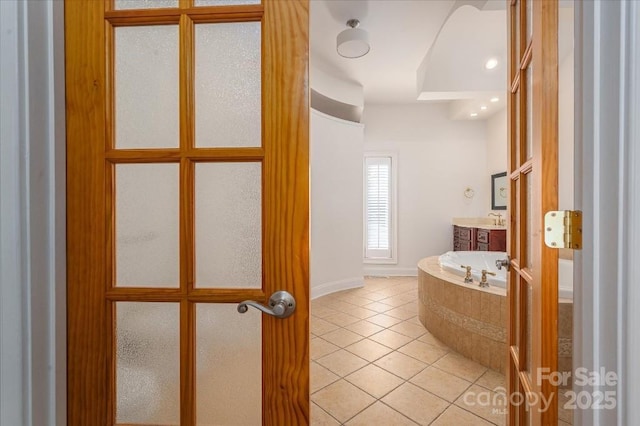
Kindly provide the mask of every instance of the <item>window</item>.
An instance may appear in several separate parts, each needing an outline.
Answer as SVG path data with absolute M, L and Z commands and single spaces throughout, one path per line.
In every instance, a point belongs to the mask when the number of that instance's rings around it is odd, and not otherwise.
M 395 185 L 396 177 L 395 170 L 397 166 L 394 154 L 365 153 L 364 170 L 364 256 L 366 263 L 396 263 L 396 249 L 395 245 L 396 232 Z

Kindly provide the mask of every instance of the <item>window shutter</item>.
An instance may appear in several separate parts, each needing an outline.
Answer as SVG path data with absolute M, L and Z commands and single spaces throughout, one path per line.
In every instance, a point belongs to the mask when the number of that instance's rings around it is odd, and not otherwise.
M 365 229 L 366 233 L 365 248 L 365 257 L 370 259 L 381 258 L 387 259 L 391 257 L 391 157 L 365 157 Z

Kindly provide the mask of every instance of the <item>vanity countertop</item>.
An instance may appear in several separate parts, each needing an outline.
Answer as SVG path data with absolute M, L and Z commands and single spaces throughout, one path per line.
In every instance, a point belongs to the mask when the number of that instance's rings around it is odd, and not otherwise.
M 506 226 L 502 225 L 496 225 L 494 218 L 488 217 L 472 217 L 470 218 L 452 218 L 452 224 L 454 225 L 468 227 L 478 228 L 492 230 L 506 230 Z

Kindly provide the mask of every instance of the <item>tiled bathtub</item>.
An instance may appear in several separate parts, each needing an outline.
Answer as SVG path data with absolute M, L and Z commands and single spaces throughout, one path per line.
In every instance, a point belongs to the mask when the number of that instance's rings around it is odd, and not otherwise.
M 504 372 L 507 359 L 507 311 L 506 290 L 496 287 L 481 289 L 476 284 L 464 284 L 461 277 L 441 269 L 438 263 L 438 256 L 423 259 L 418 263 L 419 317 L 423 325 L 437 338 L 461 354 L 493 370 Z M 565 301 L 561 300 L 559 311 L 559 371 L 567 371 L 571 369 L 572 304 L 570 300 Z

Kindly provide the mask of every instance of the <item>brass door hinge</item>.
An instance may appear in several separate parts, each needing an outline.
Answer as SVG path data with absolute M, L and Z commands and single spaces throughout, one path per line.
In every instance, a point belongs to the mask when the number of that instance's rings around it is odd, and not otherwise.
M 579 250 L 582 249 L 582 211 L 575 211 L 565 210 L 563 211 L 551 211 L 546 213 L 544 221 L 545 233 L 545 243 L 548 247 L 555 248 L 566 248 Z

